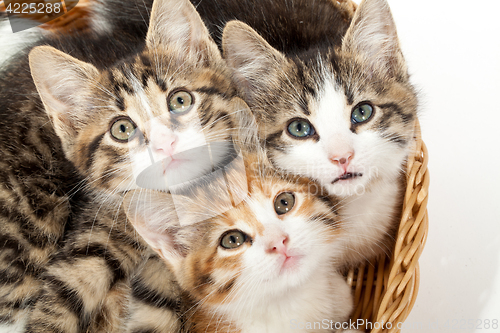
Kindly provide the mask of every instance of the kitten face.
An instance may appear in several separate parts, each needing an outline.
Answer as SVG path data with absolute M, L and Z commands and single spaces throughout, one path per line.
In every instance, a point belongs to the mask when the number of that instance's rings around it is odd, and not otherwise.
M 266 135 L 266 142 L 269 156 L 277 167 L 292 173 L 304 175 L 317 180 L 332 194 L 343 196 L 361 194 L 374 182 L 381 179 L 395 179 L 408 152 L 408 145 L 413 133 L 413 120 L 415 116 L 416 103 L 412 90 L 397 82 L 387 83 L 382 94 L 370 84 L 362 86 L 355 82 L 371 82 L 364 78 L 347 78 L 328 70 L 318 82 L 316 94 L 304 97 L 307 102 L 307 114 L 299 107 L 295 107 L 296 112 L 288 117 L 292 120 L 281 119 L 270 135 Z M 346 92 L 345 87 L 355 87 Z
M 154 73 L 153 57 L 163 57 L 162 62 L 167 63 L 176 61 L 165 55 L 143 53 L 135 59 L 133 63 L 111 71 L 100 83 L 102 87 L 113 87 L 113 98 L 96 92 L 96 96 L 107 101 L 97 106 L 100 116 L 90 118 L 79 133 L 74 143 L 76 152 L 87 152 L 75 154 L 77 165 L 81 166 L 92 161 L 87 172 L 99 185 L 120 191 L 137 188 L 168 190 L 169 186 L 177 185 L 194 178 L 201 176 L 223 162 L 231 147 L 234 131 L 237 125 L 232 114 L 246 107 L 238 98 L 230 96 L 233 92 L 221 66 L 194 68 L 176 68 L 169 73 L 162 72 Z M 182 71 L 182 77 L 177 77 L 177 71 Z M 134 77 L 134 72 L 143 73 Z M 148 77 L 147 72 L 154 74 Z
M 249 190 L 250 194 L 247 200 L 221 216 L 211 220 L 208 234 L 203 241 L 188 254 L 181 270 L 183 276 L 190 276 L 185 287 L 189 290 L 195 290 L 196 298 L 203 299 L 208 303 L 219 304 L 238 303 L 238 300 L 249 298 L 252 290 L 258 289 L 261 295 L 286 293 L 289 289 L 298 288 L 310 278 L 327 257 L 336 235 L 335 227 L 337 220 L 326 204 L 310 195 L 306 186 L 268 178 L 263 180 L 254 178 L 250 180 Z M 207 285 L 200 285 L 197 277 L 206 275 L 212 283 Z M 290 210 L 286 213 L 285 206 Z
M 317 180 L 332 194 L 343 196 L 361 194 L 378 180 L 393 181 L 400 170 L 408 151 L 413 132 L 413 121 L 416 116 L 417 101 L 414 89 L 409 82 L 406 65 L 402 57 L 392 16 L 385 0 L 366 0 L 360 5 L 340 47 L 333 48 L 326 46 L 322 49 L 286 57 L 272 47 L 249 27 L 240 22 L 230 22 L 224 32 L 223 42 L 225 55 L 237 81 L 259 124 L 259 134 L 266 144 L 268 155 L 274 165 L 287 172 L 307 176 Z
M 246 104 L 236 96 L 228 71 L 215 44 L 210 38 L 208 32 L 195 9 L 188 1 L 159 0 L 154 3 L 145 48 L 141 53 L 128 59 L 120 60 L 113 68 L 99 70 L 91 64 L 76 59 L 53 48 L 44 46 L 35 48 L 30 54 L 30 66 L 34 80 L 48 114 L 62 143 L 66 155 L 87 178 L 92 187 L 104 190 L 109 194 L 139 188 L 165 190 L 201 176 L 224 164 L 226 159 L 233 153 L 233 141 L 238 127 L 236 114 L 247 110 Z
M 331 207 L 332 203 L 310 194 L 312 184 L 302 179 L 286 179 L 277 177 L 274 171 L 257 170 L 247 170 L 246 176 L 249 195 L 245 200 L 223 213 L 208 220 L 177 228 L 172 218 L 155 212 L 165 209 L 167 198 L 159 208 L 151 208 L 151 202 L 162 202 L 156 199 L 139 205 L 129 203 L 138 201 L 125 198 L 125 206 L 128 216 L 138 231 L 160 254 L 172 267 L 182 287 L 196 300 L 202 300 L 203 304 L 222 308 L 250 307 L 272 295 L 278 297 L 298 288 L 311 279 L 321 266 L 330 261 L 335 255 L 334 244 L 341 230 L 338 217 Z M 198 195 L 191 203 L 189 211 L 195 215 L 203 208 L 212 204 L 213 196 Z M 135 196 L 131 192 L 126 196 Z

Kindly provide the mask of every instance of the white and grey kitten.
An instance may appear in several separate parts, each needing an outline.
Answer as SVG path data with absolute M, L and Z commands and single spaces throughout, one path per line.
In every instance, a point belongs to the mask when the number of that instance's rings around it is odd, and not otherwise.
M 403 185 L 403 167 L 412 144 L 414 121 L 417 115 L 417 96 L 410 82 L 406 64 L 401 52 L 394 22 L 386 0 L 365 0 L 359 5 L 341 42 L 333 46 L 329 41 L 306 50 L 285 49 L 280 52 L 246 24 L 236 21 L 228 23 L 223 34 L 224 55 L 259 125 L 259 133 L 266 146 L 268 156 L 275 167 L 290 173 L 306 176 L 316 180 L 332 195 L 342 198 L 339 208 L 347 231 L 340 244 L 344 254 L 343 263 L 355 264 L 389 250 L 388 241 L 400 213 Z

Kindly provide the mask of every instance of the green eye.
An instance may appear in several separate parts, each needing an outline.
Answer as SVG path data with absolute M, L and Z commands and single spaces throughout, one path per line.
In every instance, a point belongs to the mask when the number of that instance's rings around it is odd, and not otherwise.
M 274 202 L 274 206 L 275 210 L 278 215 L 282 215 L 290 211 L 293 207 L 295 203 L 295 198 L 292 192 L 283 192 L 276 197 Z
M 193 98 L 191 94 L 186 91 L 180 90 L 182 91 L 177 91 L 172 94 L 169 98 L 168 104 L 169 106 L 169 110 L 174 113 L 177 114 L 184 113 L 191 109 L 191 108 L 193 104 Z
M 315 134 L 315 131 L 310 122 L 304 119 L 297 119 L 290 122 L 287 128 L 288 133 L 294 137 L 301 138 L 305 138 L 311 136 Z
M 364 103 L 359 105 L 352 111 L 351 117 L 351 121 L 353 124 L 365 122 L 365 121 L 369 120 L 373 113 L 373 108 L 370 104 Z
M 136 131 L 136 127 L 132 121 L 130 119 L 126 118 L 119 118 L 111 125 L 110 132 L 112 136 L 112 137 L 120 141 L 127 141 L 134 136 L 134 135 Z
M 221 246 L 226 249 L 232 249 L 240 247 L 245 241 L 246 241 L 247 237 L 244 233 L 238 230 L 233 230 L 225 233 L 222 237 L 220 243 Z

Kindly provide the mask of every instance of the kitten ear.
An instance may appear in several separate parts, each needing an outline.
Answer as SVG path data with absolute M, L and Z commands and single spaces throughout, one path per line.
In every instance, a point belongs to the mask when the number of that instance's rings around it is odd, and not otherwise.
M 81 110 L 81 108 L 90 93 L 91 84 L 97 80 L 99 73 L 97 69 L 92 65 L 76 59 L 52 47 L 46 46 L 40 46 L 34 48 L 29 55 L 29 63 L 32 76 L 36 87 L 44 105 L 47 113 L 53 122 L 55 130 L 59 137 L 63 138 L 74 137 L 76 133 L 83 116 Z
M 274 48 L 263 38 L 249 26 L 242 22 L 238 21 L 230 21 L 224 29 L 222 40 L 224 55 L 229 67 L 233 69 L 234 78 L 247 99 L 251 102 L 264 93 L 269 91 L 269 87 L 277 85 L 280 77 L 279 72 L 284 71 L 288 63 L 287 59 L 284 55 Z
M 222 58 L 216 44 L 210 37 L 209 32 L 195 8 L 188 0 L 155 0 L 153 4 L 149 28 L 146 39 L 147 46 L 151 49 L 174 44 L 184 53 L 185 57 L 189 55 L 201 60 L 205 57 L 221 59 Z
M 133 225 L 137 232 L 150 246 L 154 250 L 175 269 L 179 266 L 186 253 L 186 249 L 180 241 L 178 235 L 180 227 L 171 195 L 167 193 L 153 190 L 134 190 L 126 193 L 123 199 L 123 204 L 124 210 L 128 219 Z
M 389 6 L 386 0 L 363 0 L 357 9 L 344 38 L 342 46 L 342 51 L 355 55 L 360 55 L 364 64 L 368 65 L 368 70 L 372 72 L 377 72 L 388 75 L 393 76 L 399 73 L 406 75 L 407 71 L 404 59 L 400 49 L 396 28 Z

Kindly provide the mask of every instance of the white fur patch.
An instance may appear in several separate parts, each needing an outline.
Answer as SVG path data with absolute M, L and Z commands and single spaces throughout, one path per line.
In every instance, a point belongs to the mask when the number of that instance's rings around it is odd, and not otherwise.
M 0 333 L 23 333 L 25 328 L 26 321 L 25 317 L 14 324 L 13 325 L 1 324 L 0 325 Z
M 147 133 L 165 133 L 165 136 L 172 136 L 176 140 L 172 156 L 168 156 L 162 151 L 155 148 L 161 143 L 154 142 L 150 135 L 150 141 L 147 146 L 136 149 L 131 149 L 130 154 L 133 165 L 134 176 L 138 181 L 139 187 L 151 189 L 163 190 L 167 190 L 169 186 L 176 185 L 192 180 L 205 174 L 213 168 L 213 163 L 201 125 L 198 119 L 198 123 L 190 123 L 188 127 L 183 130 L 172 130 L 160 120 L 160 116 L 150 120 L 146 126 Z M 176 163 L 172 158 L 183 162 L 177 167 L 171 163 Z M 196 112 L 196 110 L 192 110 L 189 112 Z

